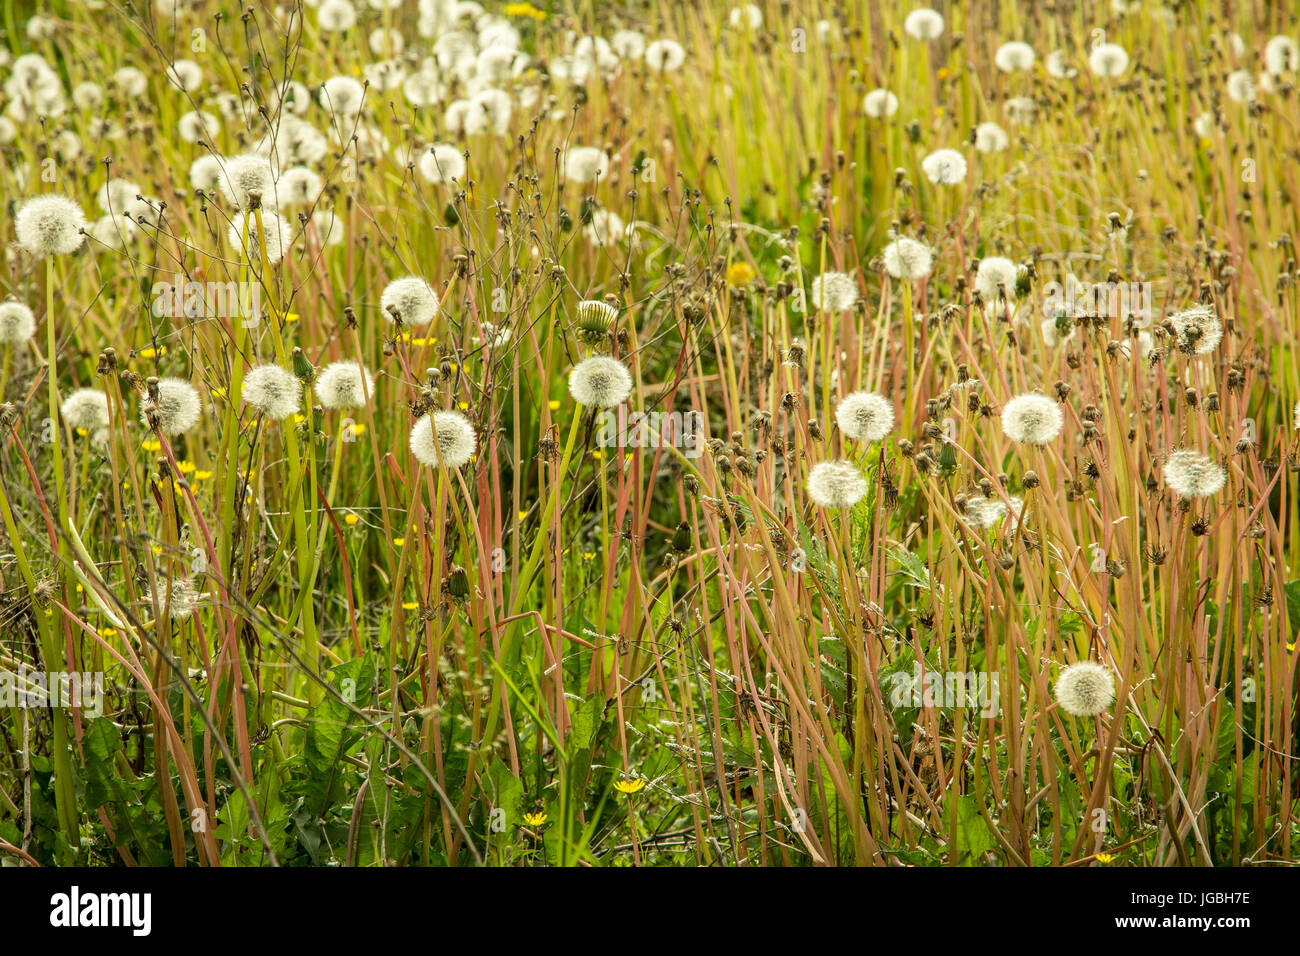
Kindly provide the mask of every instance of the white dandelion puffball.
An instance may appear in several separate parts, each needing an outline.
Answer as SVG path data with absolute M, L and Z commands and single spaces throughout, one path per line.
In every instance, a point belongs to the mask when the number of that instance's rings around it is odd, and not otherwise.
M 432 183 L 451 183 L 464 179 L 467 172 L 467 165 L 463 153 L 454 146 L 446 143 L 433 144 L 419 159 L 419 168 L 422 175 Z
M 1185 354 L 1205 355 L 1213 352 L 1221 342 L 1223 335 L 1223 328 L 1212 306 L 1197 306 L 1171 315 L 1169 319 L 1175 331 L 1177 350 Z
M 288 206 L 313 206 L 320 197 L 324 188 L 324 184 L 320 176 L 313 170 L 305 166 L 295 166 L 283 171 L 276 185 L 277 205 Z
M 180 59 L 171 64 L 166 71 L 166 79 L 173 87 L 183 92 L 195 92 L 203 81 L 203 69 L 192 60 Z
M 1276 76 L 1287 73 L 1294 72 L 1300 68 L 1300 50 L 1292 39 L 1284 35 L 1279 35 L 1271 38 L 1265 46 L 1264 55 L 1265 66 L 1268 73 Z
M 1004 295 L 1010 307 L 1014 307 L 1018 269 L 1015 263 L 1005 257 L 986 257 L 980 261 L 974 284 L 988 308 L 999 302 L 1000 295 Z
M 424 326 L 434 319 L 439 309 L 439 298 L 429 283 L 420 276 L 408 276 L 391 281 L 385 288 L 381 297 L 381 313 L 390 322 L 400 321 L 403 326 Z
M 368 397 L 374 397 L 374 380 L 372 374 L 356 361 L 344 360 L 331 363 L 321 370 L 314 386 L 314 394 L 325 409 L 351 409 L 365 406 Z
M 812 302 L 816 308 L 829 312 L 842 312 L 852 309 L 858 301 L 859 296 L 857 284 L 851 275 L 840 272 L 827 272 L 814 279 L 811 288 Z
M 967 173 L 967 164 L 963 155 L 957 150 L 945 148 L 932 152 L 922 160 L 922 169 L 929 180 L 934 184 L 948 186 L 959 184 L 965 180 Z
M 601 208 L 593 210 L 589 221 L 584 227 L 584 237 L 592 246 L 615 246 L 624 239 L 636 239 L 634 226 L 626 225 L 621 217 L 614 211 Z
M 1048 54 L 1044 61 L 1045 69 L 1050 76 L 1059 79 L 1067 79 L 1077 76 L 1077 70 L 1069 62 L 1064 51 L 1060 50 L 1055 50 Z
M 1064 415 L 1058 403 L 1047 396 L 1036 393 L 1028 393 L 1014 397 L 1004 405 L 1001 417 L 1002 428 L 1007 437 L 1018 443 L 1039 446 L 1047 445 L 1058 437 L 1064 425 Z
M 747 4 L 742 7 L 733 7 L 729 13 L 729 23 L 733 28 L 744 27 L 756 30 L 763 24 L 763 12 L 757 5 Z
M 141 407 L 141 422 L 147 427 L 151 427 L 150 416 L 156 417 L 160 431 L 169 437 L 181 434 L 193 428 L 199 421 L 202 411 L 202 403 L 199 393 L 187 380 L 176 378 L 163 378 L 158 382 L 159 394 L 157 402 L 146 398 Z
M 62 195 L 51 194 L 30 198 L 22 203 L 15 218 L 14 226 L 18 244 L 26 251 L 37 257 L 68 254 L 79 248 L 85 240 L 81 231 L 86 225 L 86 219 L 80 204 Z
M 607 177 L 610 163 L 610 158 L 606 152 L 597 147 L 581 146 L 570 148 L 565 154 L 563 164 L 564 176 L 566 180 L 581 183 L 591 183 Z
M 21 302 L 10 300 L 0 303 L 0 345 L 14 345 L 27 341 L 34 335 L 36 326 L 34 314 L 31 309 Z
M 1060 329 L 1055 318 L 1047 318 L 1040 323 L 1040 329 L 1045 345 L 1049 348 L 1055 348 L 1063 341 L 1073 341 L 1078 335 L 1078 326 L 1072 326 L 1068 334 L 1062 337 L 1060 333 Z
M 1238 103 L 1250 103 L 1256 98 L 1257 87 L 1255 79 L 1249 70 L 1238 70 L 1229 75 L 1226 82 L 1226 90 L 1230 99 Z
M 1009 497 L 1010 506 L 1000 498 L 977 496 L 966 499 L 962 512 L 963 519 L 970 525 L 981 530 L 987 530 L 1010 514 L 1014 521 L 1018 520 L 1023 508 L 1023 500 L 1016 497 Z
M 996 51 L 994 59 L 996 67 L 1003 72 L 1008 73 L 1027 70 L 1032 67 L 1035 61 L 1035 52 L 1029 44 L 1019 41 L 1012 41 L 1001 45 Z
M 872 118 L 885 118 L 893 115 L 898 111 L 899 101 L 896 95 L 886 89 L 875 89 L 866 94 L 863 101 L 863 111 Z
M 893 428 L 895 418 L 892 404 L 882 396 L 873 392 L 860 391 L 849 394 L 836 407 L 836 420 L 842 432 L 853 440 L 866 443 L 881 442 Z
M 607 356 L 594 356 L 576 364 L 569 374 L 569 390 L 572 398 L 582 406 L 605 409 L 616 407 L 624 402 L 632 391 L 633 379 L 626 365 L 617 359 Z
M 335 76 L 325 81 L 320 88 L 319 99 L 322 106 L 339 117 L 350 118 L 360 113 L 365 94 L 365 88 L 361 82 L 349 76 Z
M 159 609 L 164 609 L 170 619 L 177 621 L 183 621 L 189 619 L 197 609 L 203 598 L 202 592 L 197 591 L 189 580 L 178 578 L 160 582 L 156 597 Z M 152 607 L 155 595 L 151 588 L 146 588 L 143 595 L 143 601 Z
M 343 242 L 344 234 L 342 221 L 332 209 L 321 209 L 314 213 L 311 221 L 323 246 L 334 246 Z
M 408 103 L 418 108 L 432 105 L 440 101 L 445 93 L 445 86 L 437 73 L 431 70 L 421 70 L 407 76 L 403 82 L 403 93 Z
M 293 373 L 277 365 L 267 364 L 252 368 L 245 375 L 242 394 L 243 401 L 253 406 L 269 418 L 275 420 L 283 420 L 299 411 L 302 394 L 302 383 Z
M 1166 485 L 1184 499 L 1207 498 L 1217 494 L 1224 486 L 1227 477 L 1225 469 L 1209 457 L 1193 450 L 1181 449 L 1170 454 L 1163 468 L 1163 475 Z
M 199 111 L 189 111 L 181 116 L 178 122 L 178 133 L 181 139 L 187 143 L 194 144 L 201 142 L 208 142 L 220 132 L 220 121 L 210 113 Z
M 1061 669 L 1055 687 L 1055 695 L 1062 708 L 1069 714 L 1079 717 L 1095 716 L 1103 712 L 1113 703 L 1115 696 L 1114 675 L 1108 668 L 1094 661 L 1082 661 Z
M 1016 96 L 1008 99 L 1004 104 L 1004 111 L 1009 121 L 1015 125 L 1029 125 L 1034 121 L 1037 114 L 1037 103 L 1032 97 L 1024 96 Z
M 274 172 L 270 162 L 266 157 L 256 153 L 246 153 L 225 160 L 218 185 L 225 199 L 238 209 L 247 209 L 251 203 L 251 193 L 259 193 L 264 208 L 274 209 L 276 205 Z
M 1001 126 L 993 121 L 979 123 L 975 130 L 975 139 L 974 144 L 977 152 L 988 154 L 1003 151 L 1010 145 L 1009 136 Z
M 647 65 L 652 71 L 661 73 L 675 71 L 681 68 L 685 60 L 685 50 L 679 43 L 670 39 L 661 39 L 651 42 L 646 48 L 644 57 Z
M 72 428 L 93 434 L 99 430 L 107 427 L 109 422 L 109 409 L 107 396 L 104 392 L 91 388 L 83 388 L 74 391 L 64 399 L 60 407 L 61 416 Z
M 819 463 L 810 470 L 806 485 L 809 496 L 816 505 L 825 509 L 851 509 L 866 495 L 867 481 L 854 464 L 848 461 L 839 460 Z
M 211 154 L 205 154 L 194 160 L 189 169 L 189 177 L 192 189 L 207 192 L 219 186 L 223 177 L 223 167 L 219 158 Z
M 277 213 L 270 210 L 261 210 L 260 215 L 262 220 L 267 259 L 269 264 L 278 263 L 284 256 L 292 241 L 292 232 L 288 222 Z M 248 240 L 247 254 L 250 260 L 260 260 L 262 243 L 259 237 L 257 225 L 257 214 L 238 213 L 234 218 L 228 232 L 229 241 L 235 249 L 242 249 L 243 231 L 247 220 Z
M 620 58 L 630 60 L 639 59 L 644 55 L 646 48 L 646 42 L 644 36 L 636 31 L 623 29 L 615 32 L 610 39 L 610 45 L 614 53 Z
M 427 466 L 438 467 L 440 463 L 450 469 L 458 468 L 467 463 L 474 453 L 476 446 L 476 435 L 473 427 L 465 415 L 452 411 L 435 411 L 420 418 L 412 428 L 409 439 L 410 449 L 419 462 Z
M 112 84 L 120 90 L 124 96 L 130 99 L 135 99 L 143 96 L 147 89 L 148 83 L 147 78 L 143 72 L 137 68 L 128 66 L 116 70 L 111 78 Z
M 352 28 L 357 22 L 357 15 L 354 6 L 347 0 L 322 0 L 317 9 L 317 22 L 322 31 L 332 33 L 345 31 Z
M 919 280 L 929 275 L 933 267 L 933 253 L 929 246 L 920 241 L 906 237 L 899 237 L 884 248 L 883 260 L 886 271 L 894 278 L 904 280 Z
M 944 20 L 941 14 L 931 8 L 918 8 L 909 13 L 904 22 L 904 30 L 911 37 L 921 40 L 931 40 L 940 37 L 944 30 Z
M 1125 73 L 1129 64 L 1129 54 L 1121 47 L 1112 43 L 1102 43 L 1094 47 L 1089 56 L 1089 67 L 1095 75 L 1105 78 L 1117 78 Z

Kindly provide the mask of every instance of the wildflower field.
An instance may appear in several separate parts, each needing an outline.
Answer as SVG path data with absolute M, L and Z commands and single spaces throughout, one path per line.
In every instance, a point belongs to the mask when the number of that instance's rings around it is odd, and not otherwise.
M 458 2 L 454 0 L 2 0 L 0 10 L 0 863 L 7 866 L 1278 866 L 1300 859 L 1297 633 L 1300 628 L 1300 91 L 1295 6 L 1263 0 L 937 4 L 935 9 L 880 3 Z

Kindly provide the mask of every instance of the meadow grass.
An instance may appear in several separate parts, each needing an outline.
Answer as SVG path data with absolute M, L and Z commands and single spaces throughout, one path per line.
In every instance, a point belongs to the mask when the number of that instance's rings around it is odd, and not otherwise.
M 984 4 L 943 6 L 939 36 L 892 4 L 396 3 L 4 2 L 0 187 L 6 250 L 0 293 L 31 310 L 0 325 L 0 859 L 47 865 L 1288 865 L 1300 854 L 1296 632 L 1300 625 L 1300 408 L 1296 23 L 1276 4 Z M 24 228 L 24 205 L 48 193 L 75 199 L 89 221 L 69 226 L 75 251 L 55 249 L 60 217 Z M 103 699 L 44 707 L 36 690 L 58 672 L 100 676 Z M 168 402 L 167 379 L 189 383 L 202 409 L 189 420 Z M 611 430 L 617 412 L 661 413 Z

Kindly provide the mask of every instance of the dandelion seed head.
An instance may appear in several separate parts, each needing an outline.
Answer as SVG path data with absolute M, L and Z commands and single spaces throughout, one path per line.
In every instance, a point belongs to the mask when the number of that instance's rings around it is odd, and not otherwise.
M 650 70 L 661 73 L 675 71 L 681 68 L 685 61 L 685 50 L 679 43 L 670 39 L 659 39 L 650 43 L 646 48 L 644 57 L 647 65 Z
M 931 8 L 919 8 L 910 12 L 904 20 L 904 30 L 911 37 L 921 40 L 931 40 L 940 37 L 944 30 L 944 20 L 941 14 Z
M 469 461 L 476 449 L 476 436 L 473 426 L 464 415 L 453 411 L 435 411 L 421 417 L 412 428 L 409 439 L 409 446 L 416 459 L 426 466 L 439 467 L 439 461 L 449 469 L 459 468 Z
M 264 364 L 251 369 L 245 374 L 242 396 L 244 402 L 255 407 L 267 417 L 277 421 L 285 419 L 299 411 L 301 405 L 302 383 L 292 372 L 275 364 Z
M 112 83 L 127 99 L 135 99 L 144 95 L 148 86 L 147 78 L 142 71 L 134 67 L 126 66 L 115 71 L 110 79 Z
M 175 578 L 168 581 L 161 582 L 156 595 L 159 609 L 164 609 L 171 620 L 182 621 L 189 619 L 202 603 L 204 595 L 196 589 L 188 579 Z M 148 604 L 152 606 L 155 595 L 151 588 L 146 588 L 142 599 Z
M 761 8 L 754 4 L 747 4 L 742 6 L 732 8 L 729 13 L 729 23 L 734 28 L 746 27 L 756 30 L 763 24 L 763 14 Z
M 966 499 L 962 516 L 969 525 L 981 530 L 988 530 L 1010 514 L 1014 520 L 1018 520 L 1023 508 L 1023 500 L 1017 497 L 1009 497 L 1010 506 L 999 497 L 986 497 L 977 495 Z
M 1039 446 L 1046 445 L 1057 438 L 1064 426 L 1064 415 L 1058 403 L 1047 396 L 1036 393 L 1026 393 L 1013 398 L 1004 405 L 1001 417 L 1002 428 L 1007 437 L 1018 443 Z
M 1227 477 L 1225 469 L 1208 456 L 1189 449 L 1180 449 L 1171 453 L 1166 460 L 1162 472 L 1165 483 L 1172 491 L 1184 499 L 1207 498 L 1217 494 L 1225 485 Z
M 863 111 L 872 118 L 884 118 L 894 115 L 899 107 L 899 100 L 895 94 L 885 89 L 874 89 L 866 94 L 863 101 Z
M 75 430 L 82 430 L 93 433 L 108 426 L 109 420 L 108 398 L 104 392 L 93 388 L 83 388 L 74 391 L 64 399 L 60 407 L 61 417 Z
M 881 442 L 893 428 L 895 418 L 892 403 L 879 394 L 863 391 L 848 394 L 836 408 L 836 420 L 842 432 L 853 440 L 866 443 Z
M 1110 43 L 1102 43 L 1093 48 L 1089 56 L 1089 67 L 1095 75 L 1105 78 L 1117 78 L 1123 75 L 1129 67 L 1129 56 L 1126 50 L 1116 44 Z
M 247 153 L 223 160 L 223 173 L 218 183 L 224 197 L 236 208 L 247 209 L 250 204 L 250 193 L 260 193 L 263 209 L 274 209 L 276 204 L 274 172 L 270 162 L 266 157 L 256 153 Z
M 1095 716 L 1103 712 L 1113 703 L 1115 696 L 1114 675 L 1108 668 L 1094 661 L 1081 661 L 1063 668 L 1060 672 L 1055 687 L 1055 695 L 1062 708 L 1069 714 L 1079 717 Z
M 866 495 L 867 481 L 854 464 L 848 461 L 838 460 L 818 463 L 810 470 L 806 486 L 810 498 L 817 506 L 827 509 L 851 509 Z
M 328 364 L 320 372 L 314 385 L 314 394 L 325 409 L 353 409 L 366 405 L 366 396 L 374 396 L 374 380 L 372 374 L 356 361 L 344 360 Z
M 646 42 L 644 36 L 639 32 L 625 29 L 616 31 L 610 39 L 610 45 L 615 54 L 621 58 L 629 60 L 639 59 L 644 55 L 646 48 Z
M 1223 336 L 1223 328 L 1212 306 L 1198 306 L 1178 312 L 1168 318 L 1175 331 L 1176 345 L 1178 351 L 1187 354 L 1204 355 L 1212 353 L 1219 345 Z
M 34 256 L 62 255 L 73 252 L 83 244 L 84 236 L 81 231 L 86 226 L 86 218 L 79 204 L 63 195 L 50 194 L 28 198 L 19 206 L 14 224 L 18 245 Z
M 1010 145 L 1009 136 L 1001 126 L 994 122 L 989 121 L 978 124 L 975 131 L 975 147 L 978 152 L 988 154 L 1003 151 Z
M 1017 264 L 1004 257 L 986 257 L 980 261 L 974 283 L 985 304 L 990 307 L 999 302 L 1000 296 L 1004 294 L 1010 308 L 1014 308 L 1018 270 Z
M 922 160 L 922 170 L 930 181 L 937 185 L 951 186 L 964 182 L 967 174 L 967 164 L 963 155 L 958 150 L 945 148 L 932 152 Z
M 995 53 L 994 61 L 998 69 L 1005 73 L 1009 73 L 1027 70 L 1032 67 L 1035 61 L 1035 52 L 1029 44 L 1019 41 L 1011 41 L 1001 45 Z
M 0 345 L 16 345 L 31 339 L 35 332 L 36 327 L 34 314 L 28 306 L 15 300 L 8 300 L 0 304 Z
M 465 179 L 467 166 L 463 153 L 454 146 L 446 143 L 437 143 L 420 156 L 419 168 L 423 176 L 429 181 L 435 183 L 450 183 Z
M 206 193 L 217 187 L 221 181 L 223 173 L 221 162 L 218 157 L 210 154 L 205 154 L 195 159 L 191 164 L 189 171 L 189 177 L 192 188 Z
M 1295 42 L 1290 37 L 1283 35 L 1273 36 L 1267 43 L 1264 52 L 1264 59 L 1265 67 L 1268 73 L 1276 76 L 1297 71 L 1300 67 L 1300 50 Z
M 269 264 L 275 264 L 283 258 L 292 241 L 291 227 L 279 214 L 268 209 L 260 211 L 265 237 L 266 254 Z M 253 214 L 238 213 L 233 219 L 228 232 L 229 241 L 236 250 L 242 247 L 245 220 L 247 220 L 248 236 L 247 256 L 253 260 L 260 260 L 261 248 L 257 225 L 257 216 Z
M 840 272 L 826 272 L 814 279 L 811 288 L 811 298 L 815 307 L 828 312 L 837 313 L 852 309 L 858 301 L 859 296 L 857 283 L 851 275 Z
M 609 154 L 597 147 L 580 146 L 571 148 L 565 153 L 563 166 L 565 179 L 579 183 L 591 183 L 607 177 L 610 164 Z
M 357 14 L 353 4 L 346 0 L 321 0 L 317 10 L 317 21 L 322 31 L 333 33 L 345 31 L 352 28 L 357 23 Z
M 929 246 L 920 241 L 906 237 L 899 237 L 885 247 L 883 254 L 883 260 L 886 271 L 894 278 L 904 280 L 916 280 L 924 278 L 929 275 L 933 267 L 933 253 Z
M 360 112 L 365 94 L 365 89 L 362 83 L 352 77 L 339 75 L 329 78 L 322 84 L 319 94 L 319 100 L 322 106 L 337 116 L 347 118 L 354 117 Z
M 150 413 L 156 416 L 162 433 L 169 436 L 179 435 L 193 428 L 199 421 L 202 410 L 202 403 L 199 393 L 187 380 L 169 377 L 158 380 L 159 396 L 156 403 L 146 398 L 141 407 L 141 421 L 146 427 L 150 427 Z
M 217 117 L 209 113 L 200 111 L 189 111 L 181 116 L 178 122 L 178 133 L 181 139 L 188 143 L 209 142 L 220 133 L 220 122 Z
M 1226 88 L 1229 98 L 1235 102 L 1243 104 L 1252 102 L 1256 99 L 1257 85 L 1254 76 L 1247 70 L 1236 70 L 1229 75 L 1226 82 Z
M 616 407 L 629 398 L 633 385 L 632 377 L 627 367 L 620 361 L 608 356 L 593 356 L 577 364 L 571 371 L 569 377 L 569 388 L 572 398 L 583 406 L 603 409 Z
M 1050 76 L 1059 79 L 1066 79 L 1076 77 L 1078 71 L 1070 65 L 1065 53 L 1061 50 L 1055 50 L 1048 54 L 1044 61 L 1045 69 Z
M 401 324 L 405 326 L 425 326 L 436 316 L 439 306 L 438 297 L 428 282 L 420 276 L 408 276 L 391 281 L 385 288 L 381 297 L 381 312 L 388 321 L 393 322 L 392 309 L 396 309 Z
M 321 177 L 312 169 L 300 165 L 284 170 L 275 186 L 277 204 L 290 207 L 299 206 L 311 206 L 319 199 L 324 187 Z

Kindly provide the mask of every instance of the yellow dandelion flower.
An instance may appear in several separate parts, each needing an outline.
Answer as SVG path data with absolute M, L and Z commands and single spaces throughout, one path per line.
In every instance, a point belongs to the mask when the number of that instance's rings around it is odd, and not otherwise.
M 468 410 L 470 403 L 462 401 L 463 402 L 459 402 L 457 407 L 461 410 Z
M 582 556 L 584 561 L 590 561 L 594 560 L 596 556 L 596 552 L 584 552 Z
M 299 314 L 290 312 L 285 314 L 283 321 L 286 323 L 291 323 L 298 322 L 300 318 Z
M 117 632 L 114 628 L 109 627 L 104 627 L 97 630 L 100 637 L 111 637 L 116 636 Z
M 538 22 L 545 20 L 547 16 L 545 12 L 535 7 L 531 3 L 525 2 L 506 4 L 505 13 L 509 17 L 530 18 Z
M 557 411 L 560 407 L 560 401 L 552 399 L 547 403 L 551 411 Z
M 1097 854 L 1096 855 L 1096 860 L 1101 863 L 1110 863 L 1115 859 L 1114 855 L 1102 852 Z
M 141 445 L 142 449 L 148 452 L 156 452 L 161 450 L 161 444 L 158 440 L 150 439 L 145 439 Z
M 227 391 L 223 388 L 219 387 L 215 387 L 210 390 L 211 395 L 215 398 L 225 399 L 227 395 Z
M 524 813 L 523 818 L 525 823 L 530 826 L 537 827 L 542 825 L 547 821 L 548 817 L 545 811 L 541 811 L 534 813 Z
M 195 471 L 194 476 L 196 480 L 203 481 L 210 480 L 213 476 L 213 471 L 200 469 Z
M 747 262 L 733 262 L 728 268 L 726 278 L 729 285 L 739 288 L 749 285 L 755 278 L 756 272 Z
M 196 466 L 191 460 L 182 460 L 177 463 L 178 470 L 184 475 L 192 473 L 196 471 Z
M 355 436 L 359 436 L 364 434 L 367 426 L 363 423 L 345 423 L 341 429 L 341 433 L 345 434 L 350 433 Z
M 76 428 L 75 431 L 78 436 L 83 437 L 87 437 L 89 434 L 89 430 L 82 428 Z
M 154 347 L 150 346 L 141 349 L 136 353 L 138 357 L 149 359 L 165 356 L 168 350 L 166 346 Z
M 405 539 L 401 537 L 397 537 L 392 539 L 393 543 L 396 547 L 403 547 L 405 543 Z
M 354 513 L 349 513 L 344 516 L 344 523 L 349 526 L 354 526 L 360 521 L 359 516 Z
M 411 611 L 417 610 L 419 606 L 418 602 L 403 602 L 401 606 L 404 610 Z
M 645 785 L 645 780 L 638 778 L 624 778 L 614 782 L 614 788 L 620 792 L 629 795 L 640 791 Z

